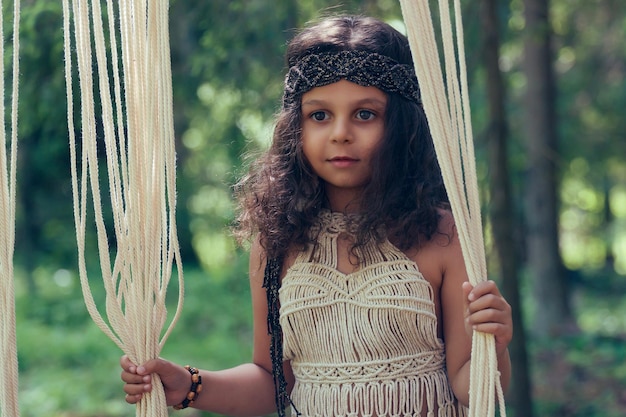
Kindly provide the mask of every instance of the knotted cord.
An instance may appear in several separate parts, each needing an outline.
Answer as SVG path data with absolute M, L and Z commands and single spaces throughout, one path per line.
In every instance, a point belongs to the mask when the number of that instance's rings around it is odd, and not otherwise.
M 123 0 L 106 0 L 106 11 L 101 10 L 100 0 L 63 0 L 65 63 L 73 197 L 80 277 L 87 309 L 95 323 L 137 364 L 157 358 L 181 311 L 183 296 L 183 277 L 175 221 L 175 153 L 168 20 L 169 1 Z M 91 292 L 85 256 L 87 220 L 88 191 L 92 196 L 101 272 L 106 298 L 106 321 L 100 313 Z M 103 139 L 116 245 L 115 252 L 111 253 L 104 219 L 99 179 L 98 152 L 98 137 Z M 145 396 L 137 405 L 137 416 L 168 416 L 162 383 L 154 374 L 152 394 Z M 175 265 L 178 277 L 178 301 L 176 310 L 167 329 L 162 332 L 167 320 L 166 293 Z M 73 51 L 79 75 L 81 139 L 77 140 L 75 133 L 73 95 Z M 99 96 L 97 115 L 94 90 Z M 103 16 L 107 16 L 108 28 L 104 27 Z
M 419 80 L 424 106 L 454 217 L 470 282 L 474 285 L 486 279 L 487 273 L 474 152 L 467 78 L 466 73 L 461 9 L 459 0 L 453 0 L 454 29 L 452 24 L 451 9 L 448 0 L 439 0 L 440 27 L 443 44 L 446 81 L 444 85 L 440 58 L 428 0 L 400 0 L 401 7 L 414 60 L 416 73 Z M 474 332 L 472 340 L 472 358 L 470 370 L 470 417 L 490 417 L 495 415 L 495 402 L 497 397 L 501 417 L 505 416 L 504 398 L 501 386 L 493 335 L 478 332 Z
M 19 91 L 19 52 L 20 0 L 14 0 L 13 6 L 12 90 L 10 124 L 10 145 L 7 144 L 7 130 L 4 122 L 0 131 L 0 350 L 0 416 L 13 417 L 19 417 L 18 386 L 18 367 L 17 348 L 13 259 L 15 238 L 16 180 L 18 103 Z M 4 20 L 4 7 L 0 12 L 0 57 L 5 57 Z M 0 115 L 5 116 L 5 82 L 3 69 L 0 79 Z M 7 156 L 7 147 L 10 148 Z

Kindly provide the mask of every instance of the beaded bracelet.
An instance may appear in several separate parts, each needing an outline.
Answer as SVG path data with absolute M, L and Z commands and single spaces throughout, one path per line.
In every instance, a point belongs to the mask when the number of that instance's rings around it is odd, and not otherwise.
M 176 410 L 181 410 L 186 408 L 192 405 L 202 390 L 202 379 L 199 373 L 198 369 L 186 365 L 184 368 L 188 370 L 191 375 L 191 384 L 190 389 L 186 397 L 181 403 L 174 406 L 173 408 Z

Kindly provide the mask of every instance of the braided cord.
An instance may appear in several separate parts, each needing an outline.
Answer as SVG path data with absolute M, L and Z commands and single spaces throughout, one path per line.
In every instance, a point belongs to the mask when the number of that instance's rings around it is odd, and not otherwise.
M 0 357 L 0 416 L 13 417 L 19 417 L 18 383 L 18 364 L 15 307 L 14 276 L 14 266 L 13 262 L 15 235 L 16 189 L 18 100 L 19 94 L 19 46 L 20 4 L 19 0 L 15 0 L 13 4 L 13 23 L 12 92 L 10 120 L 11 124 L 9 153 L 7 156 L 7 130 L 4 124 L 0 130 L 0 348 L 1 352 Z M 3 21 L 5 8 L 0 9 L 0 56 L 5 57 L 5 45 Z M 0 77 L 0 115 L 5 116 L 5 84 L 3 71 Z
M 183 295 L 183 274 L 175 221 L 176 196 L 175 183 L 175 161 L 168 23 L 169 2 L 165 0 L 147 2 L 143 0 L 106 1 L 106 10 L 102 10 L 101 1 L 63 0 L 64 24 L 65 72 L 68 103 L 68 120 L 74 212 L 78 251 L 79 274 L 86 305 L 94 323 L 136 363 L 143 363 L 158 356 L 181 312 Z M 87 196 L 91 192 L 102 280 L 106 296 L 106 320 L 99 311 L 91 292 L 86 263 Z M 106 165 L 116 244 L 115 252 L 111 253 L 102 208 L 102 194 L 99 183 L 98 138 L 102 139 L 106 153 Z M 136 416 L 168 416 L 163 386 L 158 376 L 153 375 L 153 391 L 137 403 Z M 178 303 L 167 328 L 163 331 L 167 320 L 166 295 L 175 266 L 178 277 Z M 76 138 L 74 119 L 73 69 L 75 56 L 79 77 L 81 138 Z M 99 93 L 100 114 L 96 115 L 96 100 L 95 93 Z M 98 128 L 97 119 L 102 121 L 102 132 Z M 108 18 L 108 28 L 103 24 L 104 17 Z
M 272 365 L 272 371 L 275 388 L 275 398 L 278 417 L 286 417 L 285 409 L 289 403 L 299 417 L 300 414 L 292 403 L 287 390 L 287 383 L 284 375 L 283 364 L 283 337 L 282 328 L 280 324 L 280 304 L 279 299 L 280 281 L 280 277 L 283 261 L 282 257 L 268 259 L 264 272 L 264 279 L 263 286 L 266 290 L 268 309 L 268 315 L 267 319 L 268 331 L 271 337 L 270 353 Z
M 428 0 L 400 0 L 418 78 L 421 83 L 422 99 L 455 221 L 470 282 L 475 285 L 487 278 L 487 273 L 482 226 L 471 125 L 471 118 L 466 73 L 460 0 L 454 0 L 454 30 L 451 17 L 451 8 L 448 0 L 438 0 L 446 80 L 445 84 Z M 501 417 L 506 416 L 493 335 L 477 332 L 473 332 L 470 373 L 470 417 L 491 417 L 495 415 L 495 399 L 499 403 Z

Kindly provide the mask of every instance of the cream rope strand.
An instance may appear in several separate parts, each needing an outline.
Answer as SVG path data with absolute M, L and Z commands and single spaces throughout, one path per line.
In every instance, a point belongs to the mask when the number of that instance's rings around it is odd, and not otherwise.
M 13 259 L 15 238 L 16 176 L 17 154 L 17 130 L 19 86 L 19 52 L 20 0 L 15 0 L 13 4 L 13 31 L 11 125 L 10 151 L 7 156 L 7 134 L 4 123 L 0 133 L 0 291 L 0 416 L 13 417 L 19 417 L 19 403 L 18 392 L 19 388 L 16 327 Z M 4 8 L 0 12 L 0 58 L 5 56 L 4 21 Z M 0 114 L 3 118 L 6 110 L 4 103 L 5 90 L 4 71 L 0 77 Z
M 80 277 L 87 309 L 96 324 L 137 364 L 157 357 L 181 312 L 183 296 L 183 277 L 175 221 L 175 151 L 172 106 L 172 94 L 168 29 L 168 1 L 125 0 L 119 1 L 107 0 L 106 14 L 101 8 L 100 1 L 76 0 L 63 0 L 64 22 L 65 71 L 68 103 L 68 120 L 74 207 Z M 87 219 L 87 194 L 91 189 L 101 270 L 106 299 L 106 321 L 102 316 L 95 303 L 89 284 L 85 254 Z M 103 138 L 116 244 L 115 254 L 111 254 L 102 210 L 98 160 L 97 136 Z M 145 396 L 137 406 L 137 416 L 168 416 L 162 382 L 154 375 L 152 394 Z M 82 138 L 78 144 L 75 134 L 73 94 L 73 46 L 75 50 L 79 77 Z M 163 332 L 167 319 L 165 300 L 174 265 L 178 275 L 178 301 L 176 310 L 167 329 Z M 92 60 L 94 56 L 97 70 L 97 84 L 102 123 L 101 132 L 97 127 Z M 107 15 L 109 25 L 105 31 L 102 15 Z
M 471 125 L 471 117 L 466 73 L 460 0 L 453 0 L 455 27 L 453 31 L 450 14 L 450 6 L 448 0 L 439 0 L 439 8 L 445 67 L 446 81 L 445 85 L 428 0 L 400 0 L 424 104 L 435 146 L 456 224 L 470 282 L 475 285 L 487 278 L 482 226 Z M 505 416 L 504 399 L 500 381 L 493 336 L 475 331 L 472 340 L 472 356 L 470 376 L 470 417 L 490 417 L 495 415 L 495 402 L 497 397 L 501 417 Z

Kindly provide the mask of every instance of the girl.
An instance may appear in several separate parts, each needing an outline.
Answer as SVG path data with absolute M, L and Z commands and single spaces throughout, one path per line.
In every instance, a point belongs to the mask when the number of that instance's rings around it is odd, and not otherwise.
M 407 39 L 388 25 L 371 18 L 346 16 L 331 18 L 302 31 L 289 43 L 286 56 L 289 70 L 285 80 L 284 96 L 271 147 L 237 187 L 242 208 L 237 227 L 239 237 L 254 237 L 250 258 L 250 279 L 254 313 L 254 350 L 252 363 L 217 372 L 184 368 L 160 358 L 138 366 L 123 356 L 121 363 L 127 403 L 136 403 L 151 387 L 151 373 L 157 373 L 163 382 L 168 404 L 181 408 L 189 406 L 231 416 L 263 415 L 277 411 L 282 416 L 286 405 L 302 416 L 465 416 L 467 410 L 472 329 L 494 334 L 502 382 L 505 389 L 511 375 L 507 346 L 512 337 L 511 309 L 492 281 L 470 286 L 424 112 Z

